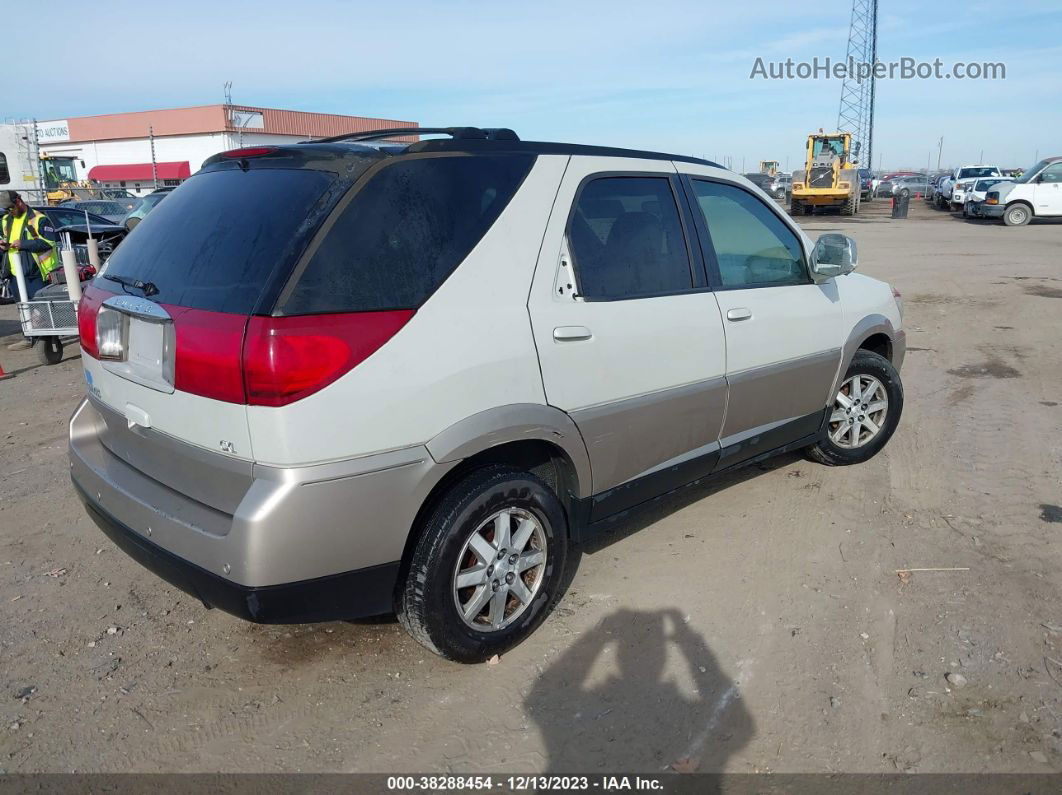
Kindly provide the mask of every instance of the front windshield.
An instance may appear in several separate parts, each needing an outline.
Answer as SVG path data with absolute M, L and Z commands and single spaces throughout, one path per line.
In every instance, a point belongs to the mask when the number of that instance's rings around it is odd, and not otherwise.
M 1015 183 L 1024 184 L 1030 182 L 1034 177 L 1038 175 L 1041 170 L 1047 166 L 1049 160 L 1041 160 L 1027 170 L 1019 177 L 1014 180 Z
M 958 177 L 958 179 L 982 177 L 993 176 L 997 174 L 997 169 L 989 167 L 985 167 L 983 168 L 965 168 L 960 170 Z
M 837 138 L 832 139 L 819 139 L 814 142 L 813 149 L 813 157 L 819 157 L 824 154 L 827 155 L 842 156 L 844 150 L 843 139 Z

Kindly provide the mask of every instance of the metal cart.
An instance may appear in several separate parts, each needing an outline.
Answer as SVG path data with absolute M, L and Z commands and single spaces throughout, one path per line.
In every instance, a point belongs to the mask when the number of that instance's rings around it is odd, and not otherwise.
M 54 365 L 62 360 L 64 343 L 79 337 L 77 309 L 81 291 L 77 275 L 76 255 L 68 234 L 64 234 L 61 255 L 68 285 L 66 297 L 35 300 L 23 300 L 16 305 L 23 334 L 35 343 L 42 343 L 39 349 L 41 359 L 45 364 Z M 20 272 L 17 276 L 19 295 L 25 298 L 27 290 Z M 72 285 L 69 280 L 72 273 L 74 281 Z
M 63 357 L 64 342 L 78 337 L 77 303 L 68 299 L 63 300 L 36 300 L 18 303 L 17 307 L 23 334 L 35 342 L 41 342 L 40 353 L 42 361 L 50 365 L 59 363 Z

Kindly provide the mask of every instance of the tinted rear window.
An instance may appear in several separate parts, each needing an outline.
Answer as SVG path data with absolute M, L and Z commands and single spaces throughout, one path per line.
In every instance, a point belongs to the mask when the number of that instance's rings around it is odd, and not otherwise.
M 284 315 L 368 311 L 419 307 L 469 254 L 507 205 L 535 161 L 533 155 L 431 157 L 403 159 L 385 166 L 360 187 L 340 213 L 279 309 Z
M 245 171 L 237 168 L 196 174 L 154 208 L 140 223 L 109 259 L 104 274 L 126 276 L 155 284 L 159 291 L 154 301 L 199 309 L 235 313 L 250 313 L 274 269 L 288 267 L 305 247 L 320 220 L 322 204 L 332 203 L 326 191 L 335 178 L 332 174 L 306 169 L 251 168 Z M 106 289 L 121 290 L 117 283 L 104 281 Z

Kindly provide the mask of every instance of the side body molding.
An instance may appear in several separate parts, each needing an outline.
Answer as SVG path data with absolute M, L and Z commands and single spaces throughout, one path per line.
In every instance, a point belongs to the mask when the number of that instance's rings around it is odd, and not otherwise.
M 536 440 L 553 443 L 564 451 L 572 463 L 577 480 L 575 497 L 590 497 L 592 485 L 590 461 L 584 440 L 570 416 L 559 409 L 545 405 L 521 403 L 498 407 L 475 414 L 450 426 L 430 440 L 426 446 L 433 459 L 439 463 L 456 462 L 505 443 Z

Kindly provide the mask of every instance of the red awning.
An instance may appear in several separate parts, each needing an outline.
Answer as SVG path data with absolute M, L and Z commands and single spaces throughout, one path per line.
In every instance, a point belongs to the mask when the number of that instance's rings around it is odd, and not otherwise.
M 129 181 L 148 181 L 154 178 L 152 163 L 99 165 L 89 169 L 88 178 L 98 182 Z M 185 179 L 191 176 L 189 161 L 181 162 L 159 162 L 155 164 L 158 179 L 176 180 Z

